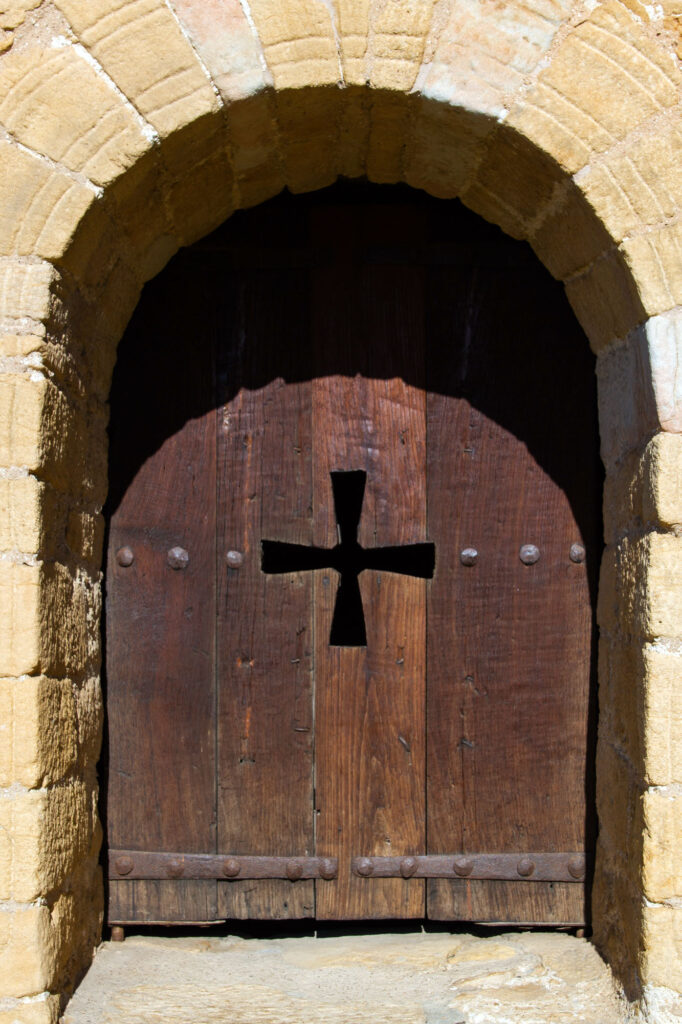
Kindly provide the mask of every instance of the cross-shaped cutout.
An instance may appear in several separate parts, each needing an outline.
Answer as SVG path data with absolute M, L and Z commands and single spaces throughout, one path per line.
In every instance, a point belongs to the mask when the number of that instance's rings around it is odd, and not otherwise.
M 396 573 L 422 578 L 432 578 L 435 564 L 435 547 L 433 543 L 423 543 L 366 549 L 359 544 L 357 537 L 367 476 L 364 471 L 331 472 L 332 484 L 339 542 L 331 549 L 267 540 L 262 540 L 262 571 L 269 574 L 332 568 L 340 574 L 330 636 L 330 646 L 366 646 L 366 632 L 362 600 L 358 580 L 359 574 L 366 569 Z

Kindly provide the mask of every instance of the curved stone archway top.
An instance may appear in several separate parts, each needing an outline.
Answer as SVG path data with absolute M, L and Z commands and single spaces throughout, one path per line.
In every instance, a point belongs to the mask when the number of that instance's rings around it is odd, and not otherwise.
M 682 1 L 643 4 L 635 0 L 409 0 L 9 0 L 0 11 L 0 618 L 0 830 L 0 1012 L 33 1024 L 52 1021 L 100 935 L 102 906 L 95 773 L 101 730 L 99 610 L 103 503 L 106 491 L 106 403 L 115 348 L 143 287 L 179 247 L 206 235 L 238 208 L 251 207 L 287 187 L 295 193 L 324 187 L 341 176 L 407 184 L 440 197 L 456 197 L 513 236 L 526 239 L 565 290 L 598 358 L 607 545 L 600 589 L 600 734 L 596 781 L 600 832 L 593 902 L 594 936 L 631 995 L 653 1014 L 672 1006 L 682 988 L 682 728 L 674 707 L 682 663 L 682 377 L 678 370 L 682 332 L 682 69 Z

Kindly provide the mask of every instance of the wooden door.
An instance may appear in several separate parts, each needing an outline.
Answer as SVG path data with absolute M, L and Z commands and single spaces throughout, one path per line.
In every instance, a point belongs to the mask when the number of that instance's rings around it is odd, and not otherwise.
M 459 206 L 396 190 L 345 187 L 306 197 L 282 197 L 233 220 L 179 256 L 148 286 L 122 345 L 112 397 L 110 522 L 107 563 L 108 858 L 110 922 L 205 922 L 238 918 L 421 919 L 582 924 L 592 835 L 593 606 L 601 541 L 594 368 L 587 344 L 561 292 L 525 246 L 510 240 Z

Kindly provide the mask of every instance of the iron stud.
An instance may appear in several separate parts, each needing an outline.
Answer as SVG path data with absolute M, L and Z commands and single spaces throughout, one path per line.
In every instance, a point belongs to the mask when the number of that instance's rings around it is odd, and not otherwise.
M 537 546 L 530 544 L 522 545 L 519 551 L 519 557 L 523 564 L 527 565 L 531 565 L 537 562 L 540 557 L 540 552 Z
M 572 544 L 569 552 L 569 556 L 572 562 L 577 563 L 581 563 L 585 561 L 586 553 L 585 547 L 578 543 Z
M 320 877 L 326 880 L 330 880 L 337 877 L 337 867 L 335 861 L 329 858 L 326 858 L 320 863 L 319 870 Z
M 167 558 L 168 565 L 175 570 L 181 570 L 186 568 L 189 562 L 189 554 L 184 548 L 177 546 L 172 548 L 168 551 Z
M 402 877 L 406 879 L 412 877 L 415 873 L 417 869 L 417 860 L 413 857 L 403 857 L 400 863 L 400 873 Z
M 168 862 L 167 869 L 168 876 L 172 878 L 178 878 L 182 876 L 184 872 L 184 866 L 182 858 L 173 858 Z
M 303 872 L 303 868 L 299 861 L 291 859 L 286 866 L 286 872 L 287 878 L 291 881 L 295 881 L 301 878 Z
M 125 856 L 116 859 L 114 866 L 117 873 L 124 876 L 129 874 L 132 872 L 134 865 L 132 858 Z
M 124 546 L 119 549 L 116 553 L 116 560 L 119 566 L 124 567 L 129 567 L 134 561 L 134 553 L 130 547 Z
M 535 869 L 535 864 L 528 856 L 520 859 L 517 865 L 517 873 L 522 877 L 530 877 L 533 873 Z
M 460 560 L 463 565 L 471 567 L 476 564 L 478 557 L 478 550 L 472 547 L 469 547 L 462 550 L 460 554 Z
M 467 876 L 472 873 L 474 864 L 472 859 L 464 857 L 457 857 L 453 863 L 453 868 L 456 874 L 460 876 Z
M 227 877 L 233 878 L 239 875 L 241 869 L 239 861 L 234 858 L 229 858 L 224 861 L 222 866 L 223 874 Z
M 368 877 L 372 874 L 374 869 L 371 860 L 368 858 L 358 858 L 354 864 L 354 869 L 357 874 L 363 877 Z
M 577 855 L 569 859 L 567 866 L 569 872 L 573 878 L 580 879 L 584 877 L 586 868 L 585 857 L 581 855 Z
M 235 550 L 229 550 L 226 555 L 226 560 L 229 568 L 237 569 L 242 566 L 244 557 L 242 552 Z

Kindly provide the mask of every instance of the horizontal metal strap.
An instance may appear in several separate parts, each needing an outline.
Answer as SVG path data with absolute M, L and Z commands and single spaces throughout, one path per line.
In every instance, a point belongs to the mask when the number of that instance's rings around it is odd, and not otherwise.
M 292 880 L 319 878 L 328 880 L 338 876 L 338 858 L 327 858 L 298 856 L 286 857 L 218 855 L 120 850 L 110 850 L 108 856 L 108 876 L 110 880 L 133 879 L 214 879 L 231 880 L 277 878 Z
M 457 853 L 437 855 L 395 857 L 355 857 L 352 862 L 352 870 L 355 875 L 366 878 L 402 877 L 407 878 L 446 878 L 523 881 L 580 882 L 584 880 L 586 868 L 585 854 L 578 852 L 552 853 Z

